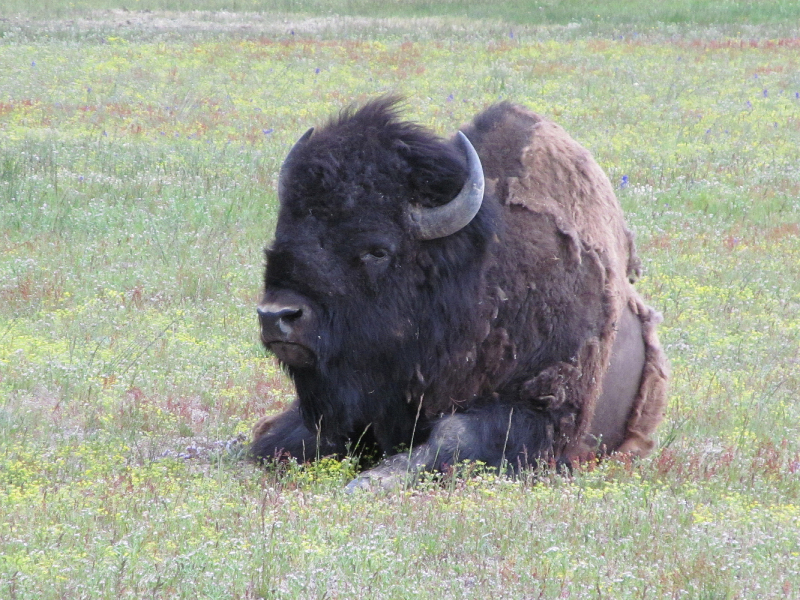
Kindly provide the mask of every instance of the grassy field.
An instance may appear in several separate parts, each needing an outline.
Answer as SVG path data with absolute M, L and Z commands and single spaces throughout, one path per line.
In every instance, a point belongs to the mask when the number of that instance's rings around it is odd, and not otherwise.
M 800 598 L 800 39 L 797 3 L 782 0 L 660 3 L 540 2 L 525 13 L 520 2 L 371 2 L 360 0 L 301 3 L 203 0 L 190 7 L 229 11 L 180 13 L 190 3 L 168 0 L 116 3 L 106 0 L 30 3 L 4 0 L 0 22 L 0 598 L 78 598 L 502 598 L 725 599 Z M 297 136 L 341 107 L 391 90 L 407 95 L 406 114 L 446 136 L 498 98 L 521 102 L 563 124 L 608 171 L 635 232 L 647 272 L 638 287 L 665 316 L 660 332 L 674 370 L 669 409 L 655 454 L 644 461 L 612 460 L 578 469 L 573 478 L 510 481 L 483 474 L 426 484 L 406 494 L 345 496 L 341 487 L 354 472 L 348 461 L 262 471 L 240 460 L 242 442 L 255 419 L 290 402 L 293 390 L 258 344 L 255 313 L 265 246 L 274 227 L 276 169 Z M 494 16 L 489 22 L 454 15 Z M 380 19 L 362 16 L 378 6 Z
M 794 0 L 671 0 L 667 3 L 648 0 L 506 0 L 499 2 L 492 0 L 392 0 L 385 2 L 370 0 L 91 0 L 43 0 L 33 3 L 28 0 L 3 0 L 0 15 L 29 15 L 49 18 L 69 16 L 98 10 L 121 9 L 129 11 L 224 11 L 236 13 L 249 12 L 263 13 L 273 16 L 280 13 L 311 16 L 336 15 L 383 17 L 432 17 L 453 16 L 504 21 L 508 23 L 536 25 L 578 23 L 598 23 L 651 25 L 657 23 L 689 23 L 695 25 L 783 23 L 795 25 L 800 17 L 800 5 Z

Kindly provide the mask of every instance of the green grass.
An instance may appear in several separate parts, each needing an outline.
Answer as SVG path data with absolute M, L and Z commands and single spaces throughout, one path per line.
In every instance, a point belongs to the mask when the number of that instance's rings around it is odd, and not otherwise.
M 131 11 L 191 11 L 198 10 L 244 12 L 289 13 L 308 15 L 340 15 L 382 17 L 439 17 L 444 16 L 499 20 L 517 24 L 539 25 L 593 22 L 648 25 L 655 22 L 668 23 L 717 24 L 724 23 L 743 24 L 778 23 L 800 18 L 800 6 L 793 0 L 672 0 L 668 2 L 654 2 L 647 0 L 506 0 L 502 2 L 487 0 L 393 0 L 389 2 L 377 2 L 373 0 L 75 0 L 66 4 L 63 0 L 42 0 L 34 4 L 24 0 L 4 0 L 0 15 L 28 14 L 49 17 L 74 15 L 92 11 L 115 9 Z
M 40 11 L 6 0 L 0 25 L 0 430 L 0 598 L 797 598 L 800 593 L 800 135 L 800 72 L 794 3 L 702 3 L 632 4 L 630 10 L 591 15 L 593 3 L 540 3 L 550 11 L 542 29 L 446 16 L 455 3 L 382 5 L 387 22 L 330 16 L 327 9 L 304 3 L 324 18 L 194 14 L 82 12 L 111 4 L 53 2 Z M 254 308 L 261 287 L 262 251 L 274 227 L 276 169 L 296 137 L 341 107 L 391 90 L 405 93 L 407 116 L 447 135 L 492 101 L 511 98 L 555 119 L 591 150 L 616 185 L 647 270 L 638 287 L 665 316 L 660 331 L 674 371 L 668 412 L 655 456 L 640 462 L 613 460 L 579 469 L 572 480 L 552 476 L 513 482 L 482 474 L 426 483 L 414 492 L 350 497 L 341 488 L 355 470 L 349 462 L 263 471 L 240 461 L 240 438 L 256 419 L 289 403 L 293 390 L 258 344 Z M 327 5 L 355 15 L 367 4 Z M 664 14 L 691 14 L 677 29 Z M 435 8 L 444 18 L 408 20 Z M 494 16 L 509 15 L 514 4 L 501 4 Z M 182 8 L 165 0 L 151 9 Z M 198 8 L 233 7 L 208 1 Z M 272 9 L 244 3 L 238 9 Z

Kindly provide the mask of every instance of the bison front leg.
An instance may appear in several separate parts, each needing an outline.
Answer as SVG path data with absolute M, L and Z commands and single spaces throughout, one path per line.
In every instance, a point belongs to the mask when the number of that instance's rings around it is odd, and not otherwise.
M 442 471 L 463 461 L 477 461 L 504 471 L 513 471 L 560 459 L 577 418 L 563 401 L 559 407 L 552 406 L 555 400 L 547 399 L 540 408 L 533 408 L 527 403 L 506 404 L 498 401 L 462 412 L 441 417 L 434 425 L 429 439 L 409 452 L 391 456 L 376 467 L 365 472 L 348 484 L 348 491 L 380 487 L 390 489 L 412 484 L 422 471 Z
M 326 438 L 321 431 L 311 431 L 305 424 L 301 416 L 298 403 L 294 402 L 287 410 L 277 415 L 264 418 L 257 422 L 253 429 L 253 441 L 250 448 L 250 453 L 253 458 L 260 461 L 282 460 L 291 457 L 303 462 L 314 460 L 318 457 L 344 453 L 345 449 L 344 443 L 337 443 Z

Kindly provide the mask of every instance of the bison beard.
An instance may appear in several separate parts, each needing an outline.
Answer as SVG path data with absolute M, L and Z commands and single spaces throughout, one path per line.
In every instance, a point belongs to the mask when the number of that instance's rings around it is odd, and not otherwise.
M 409 471 L 440 469 L 466 459 L 517 469 L 547 461 L 571 461 L 591 452 L 625 451 L 643 455 L 653 447 L 650 437 L 663 416 L 668 368 L 654 330 L 658 318 L 632 287 L 640 265 L 609 181 L 588 153 L 556 125 L 523 108 L 505 102 L 486 110 L 452 143 L 398 117 L 395 98 L 388 97 L 345 112 L 318 131 L 309 131 L 293 148 L 282 167 L 279 184 L 280 211 L 274 241 L 266 253 L 265 294 L 259 308 L 263 343 L 277 356 L 296 384 L 298 399 L 287 411 L 257 423 L 250 453 L 260 461 L 292 457 L 305 461 L 324 455 L 343 455 L 360 443 L 390 455 L 410 447 L 363 474 L 352 486 L 378 480 L 393 483 Z

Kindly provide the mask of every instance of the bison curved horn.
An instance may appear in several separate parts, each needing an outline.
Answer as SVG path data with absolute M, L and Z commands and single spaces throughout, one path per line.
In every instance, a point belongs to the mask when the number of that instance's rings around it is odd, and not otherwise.
M 484 176 L 482 166 L 476 151 L 466 136 L 459 130 L 457 136 L 464 148 L 467 158 L 468 175 L 467 180 L 458 195 L 447 204 L 432 208 L 427 208 L 416 206 L 411 206 L 409 212 L 411 220 L 417 239 L 424 240 L 432 240 L 448 236 L 460 230 L 470 223 L 481 207 L 484 193 Z
M 286 180 L 286 174 L 297 153 L 298 149 L 304 146 L 314 132 L 314 128 L 312 127 L 297 141 L 287 155 L 279 171 L 278 186 L 278 196 L 279 202 L 282 202 L 285 195 Z

